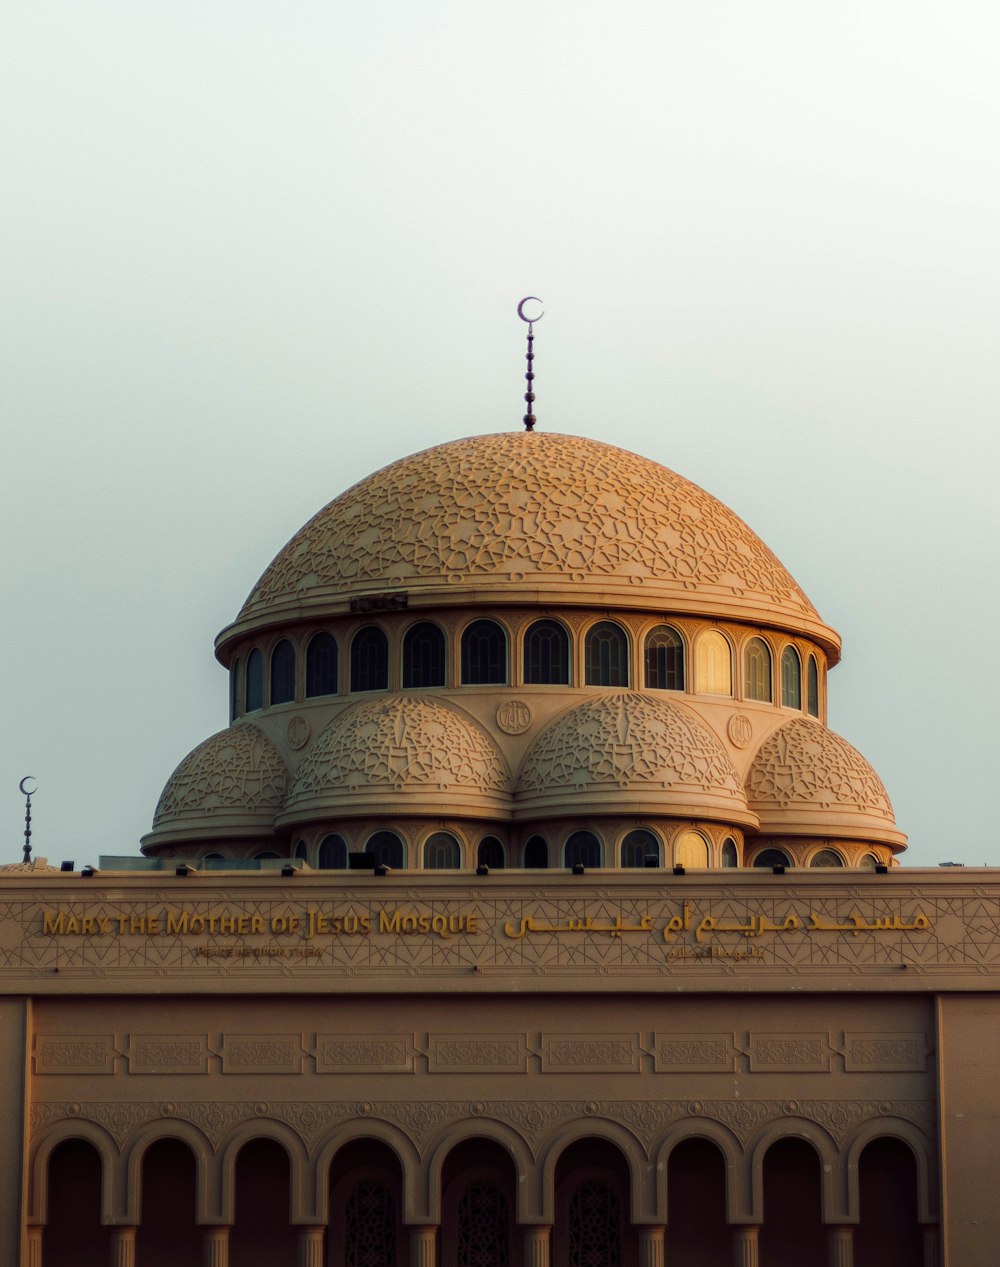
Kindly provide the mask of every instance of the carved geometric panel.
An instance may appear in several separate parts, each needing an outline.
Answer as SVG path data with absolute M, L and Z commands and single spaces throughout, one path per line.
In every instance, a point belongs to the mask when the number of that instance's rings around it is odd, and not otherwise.
M 524 1034 L 442 1034 L 431 1036 L 429 1042 L 429 1073 L 518 1073 L 525 1072 L 527 1067 L 526 1039 Z
M 591 1034 L 542 1035 L 542 1072 L 567 1073 L 636 1073 L 640 1071 L 641 1051 L 638 1034 L 605 1034 L 598 1036 Z
M 692 1034 L 656 1032 L 654 1036 L 654 1066 L 657 1072 L 733 1072 L 737 1051 L 731 1033 Z
M 115 1074 L 115 1060 L 116 1048 L 115 1035 L 74 1034 L 36 1036 L 34 1042 L 34 1065 L 36 1074 L 111 1075 Z
M 831 1052 L 827 1033 L 771 1033 L 750 1035 L 750 1069 L 755 1072 L 829 1072 Z
M 845 1069 L 849 1072 L 922 1072 L 926 1069 L 927 1044 L 925 1035 L 921 1032 L 846 1032 L 845 1037 Z
M 149 1074 L 201 1074 L 207 1072 L 209 1052 L 207 1035 L 179 1035 L 161 1034 L 143 1035 L 131 1034 L 128 1051 L 130 1073 Z
M 394 1034 L 344 1036 L 336 1034 L 318 1034 L 316 1055 L 317 1073 L 413 1073 L 414 1052 L 412 1035 Z
M 224 1073 L 263 1074 L 298 1074 L 302 1069 L 302 1036 L 298 1034 L 266 1034 L 262 1035 L 226 1035 L 222 1045 L 222 1068 Z

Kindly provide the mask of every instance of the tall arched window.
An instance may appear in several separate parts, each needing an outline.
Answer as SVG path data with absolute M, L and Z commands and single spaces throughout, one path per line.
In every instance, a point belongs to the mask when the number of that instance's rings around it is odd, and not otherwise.
M 725 637 L 716 630 L 702 631 L 697 640 L 695 651 L 695 689 L 700 694 L 710 694 L 730 696 L 732 692 L 732 665 L 730 645 Z
M 644 656 L 645 686 L 650 689 L 684 690 L 684 647 L 680 634 L 670 626 L 662 625 L 650 631 L 645 640 Z
M 814 717 L 819 717 L 819 678 L 817 662 L 814 656 L 810 655 L 808 659 L 807 676 L 807 712 Z
M 239 715 L 239 697 L 240 671 L 241 665 L 238 658 L 233 663 L 230 672 L 230 722 L 234 721 Z
M 335 639 L 327 632 L 319 632 L 309 642 L 306 655 L 306 696 L 310 698 L 334 694 L 338 692 L 338 648 Z
M 308 861 L 308 849 L 305 840 L 299 840 L 296 845 L 293 857 L 300 861 Z
M 343 1235 L 343 1267 L 364 1267 L 369 1263 L 397 1267 L 400 1236 L 397 1227 L 397 1207 L 388 1186 L 374 1177 L 362 1179 L 351 1187 L 344 1206 Z
M 463 632 L 461 642 L 461 680 L 463 684 L 505 684 L 507 680 L 507 640 L 505 630 L 494 621 L 478 620 L 469 625 Z
M 506 857 L 503 844 L 497 837 L 487 836 L 480 841 L 477 850 L 477 865 L 486 865 L 492 870 L 505 868 L 506 862 Z
M 271 657 L 270 688 L 270 701 L 272 705 L 293 701 L 295 697 L 295 651 L 290 641 L 283 639 L 273 649 Z
M 402 840 L 394 832 L 384 830 L 375 833 L 368 839 L 364 851 L 373 855 L 374 866 L 382 865 L 395 869 L 402 869 L 404 865 L 404 852 Z
M 621 867 L 626 868 L 637 868 L 646 866 L 649 859 L 653 860 L 650 865 L 659 866 L 661 861 L 660 844 L 658 839 L 650 830 L 638 829 L 628 833 L 622 842 L 621 849 Z
M 548 846 L 546 840 L 538 834 L 529 838 L 524 847 L 524 868 L 529 869 L 545 869 L 549 867 Z
M 458 869 L 461 865 L 461 847 L 458 840 L 448 832 L 436 832 L 428 838 L 423 847 L 423 863 L 424 869 Z
M 568 868 L 578 865 L 582 865 L 586 867 L 597 868 L 601 866 L 601 843 L 599 839 L 594 833 L 587 831 L 577 831 L 572 834 L 566 842 L 564 849 L 564 865 Z
M 318 865 L 320 869 L 329 870 L 346 870 L 348 865 L 348 853 L 346 843 L 340 835 L 332 834 L 323 838 L 318 851 Z
M 610 686 L 629 686 L 628 657 L 628 641 L 624 630 L 614 622 L 602 621 L 591 627 L 587 632 L 585 642 L 585 681 L 587 685 Z
M 622 1210 L 617 1195 L 610 1184 L 594 1180 L 578 1184 L 570 1197 L 568 1208 L 567 1246 L 566 1267 L 590 1267 L 594 1264 L 610 1267 L 620 1267 L 623 1261 Z
M 744 650 L 744 694 L 746 699 L 768 702 L 772 702 L 772 661 L 770 649 L 763 639 L 755 637 L 749 640 Z
M 430 622 L 420 622 L 409 629 L 404 637 L 402 683 L 404 688 L 438 687 L 445 685 L 445 639 L 440 627 Z
M 674 865 L 682 865 L 686 868 L 707 868 L 709 864 L 708 842 L 702 834 L 693 830 L 684 830 L 676 837 L 673 844 Z
M 782 697 L 782 705 L 789 708 L 801 709 L 801 663 L 797 652 L 791 645 L 787 645 L 782 652 L 781 663 Z
M 563 626 L 552 620 L 541 620 L 530 626 L 524 637 L 524 681 L 528 684 L 569 684 L 569 643 L 567 634 Z
M 731 837 L 727 837 L 723 843 L 721 854 L 721 864 L 723 868 L 734 868 L 738 866 L 738 853 L 736 843 Z
M 351 646 L 351 692 L 382 690 L 388 689 L 388 641 L 384 632 L 376 626 L 367 626 L 358 631 L 354 637 Z
M 251 652 L 247 662 L 245 696 L 245 708 L 247 712 L 260 710 L 263 706 L 263 661 L 262 654 L 259 648 L 254 648 Z

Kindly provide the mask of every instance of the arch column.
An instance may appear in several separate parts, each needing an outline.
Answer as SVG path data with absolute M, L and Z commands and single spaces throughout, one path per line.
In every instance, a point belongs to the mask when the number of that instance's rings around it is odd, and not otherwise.
M 759 1267 L 759 1227 L 746 1225 L 735 1225 L 733 1231 L 733 1267 Z
M 323 1253 L 325 1227 L 321 1225 L 300 1227 L 298 1234 L 298 1267 L 324 1267 Z
M 524 1267 L 550 1267 L 551 1227 L 546 1225 L 528 1225 L 523 1228 L 523 1255 Z
M 26 1267 L 42 1267 L 43 1260 L 42 1253 L 44 1226 L 40 1225 L 29 1225 L 27 1229 L 27 1237 L 26 1246 L 27 1250 Z
M 205 1227 L 203 1239 L 203 1267 L 228 1267 L 229 1261 L 229 1242 L 231 1228 L 227 1225 L 210 1225 Z
M 133 1226 L 114 1226 L 111 1230 L 111 1267 L 135 1267 L 135 1245 L 137 1228 Z
M 638 1239 L 638 1259 L 639 1267 L 664 1267 L 665 1239 L 665 1228 L 661 1226 L 638 1226 L 636 1230 Z
M 853 1267 L 854 1257 L 853 1252 L 854 1230 L 852 1226 L 846 1225 L 828 1227 L 827 1233 L 827 1259 L 828 1267 Z
M 437 1233 L 438 1229 L 436 1225 L 410 1227 L 410 1267 L 436 1267 L 436 1253 Z

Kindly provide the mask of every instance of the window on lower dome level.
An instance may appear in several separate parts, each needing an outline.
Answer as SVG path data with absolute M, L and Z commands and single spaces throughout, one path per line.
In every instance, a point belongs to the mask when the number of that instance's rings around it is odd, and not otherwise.
M 368 840 L 364 847 L 364 852 L 372 854 L 374 866 L 382 865 L 395 869 L 402 869 L 404 865 L 404 852 L 403 843 L 399 836 L 390 831 L 383 830 L 375 833 Z
M 676 837 L 673 844 L 674 865 L 682 865 L 686 868 L 707 868 L 709 864 L 709 848 L 707 839 L 699 832 L 692 830 L 684 830 Z
M 594 833 L 587 831 L 576 831 L 568 839 L 564 847 L 564 866 L 570 868 L 579 865 L 586 867 L 597 868 L 601 866 L 601 857 L 602 849 L 600 840 Z
M 816 868 L 839 868 L 845 866 L 844 861 L 840 854 L 831 849 L 823 849 L 818 852 L 810 859 L 809 866 Z
M 247 662 L 245 696 L 245 708 L 247 712 L 260 710 L 263 706 L 263 661 L 262 654 L 259 648 L 254 648 L 250 654 Z
M 730 645 L 725 636 L 716 630 L 706 630 L 699 635 L 695 645 L 695 689 L 697 693 L 731 696 L 732 692 L 732 658 Z
M 306 654 L 306 697 L 313 698 L 338 693 L 338 646 L 333 636 L 325 631 L 316 634 L 309 642 Z
M 308 861 L 308 849 L 305 840 L 298 840 L 293 857 L 297 860 L 304 861 Z
M 670 626 L 662 625 L 654 629 L 647 635 L 644 646 L 644 685 L 649 689 L 675 690 L 682 691 L 685 686 L 683 641 L 679 633 Z
M 430 622 L 421 622 L 410 628 L 404 638 L 402 683 L 404 688 L 438 687 L 445 685 L 445 638 L 439 627 Z
M 881 865 L 881 860 L 873 854 L 866 854 L 860 859 L 859 866 L 864 869 L 874 870 L 876 866 Z
M 479 842 L 477 850 L 477 865 L 486 865 L 492 870 L 505 868 L 506 858 L 504 847 L 501 841 L 497 837 L 488 836 Z
M 376 626 L 368 626 L 356 632 L 351 645 L 351 692 L 382 690 L 388 689 L 388 641 L 384 632 Z
M 738 866 L 738 853 L 736 842 L 730 837 L 725 840 L 722 847 L 721 856 L 721 864 L 723 868 L 734 868 Z
M 524 681 L 528 684 L 569 684 L 569 642 L 566 630 L 555 621 L 544 620 L 534 623 L 526 632 L 524 640 Z
M 507 641 L 506 634 L 502 627 L 494 621 L 480 620 L 472 623 L 463 632 L 461 642 L 461 684 L 505 684 L 507 680 Z
M 238 658 L 233 663 L 230 672 L 230 722 L 234 721 L 239 715 L 239 698 L 240 672 L 241 664 Z
M 287 640 L 281 640 L 274 648 L 271 655 L 270 690 L 270 703 L 273 705 L 293 701 L 295 696 L 295 653 L 292 644 Z
M 348 866 L 348 853 L 346 843 L 340 835 L 332 834 L 324 837 L 320 844 L 318 852 L 318 868 L 326 870 L 345 870 Z
M 790 708 L 801 709 L 801 664 L 797 651 L 789 645 L 783 649 L 781 660 L 782 706 Z
M 787 868 L 793 866 L 790 858 L 781 850 L 770 848 L 762 851 L 753 858 L 753 867 L 767 868 L 779 865 Z
M 660 866 L 661 859 L 659 839 L 650 831 L 645 829 L 636 829 L 627 834 L 621 844 L 621 868 L 639 868 L 648 865 Z
M 536 835 L 528 839 L 524 848 L 524 867 L 528 869 L 546 869 L 549 865 L 548 846 L 546 841 L 543 837 Z
M 772 702 L 771 668 L 772 664 L 771 653 L 767 644 L 760 638 L 749 639 L 744 651 L 744 694 L 747 699 L 765 702 Z
M 423 865 L 425 869 L 458 869 L 461 865 L 461 848 L 458 840 L 451 833 L 437 832 L 430 836 L 425 843 L 423 849 Z
M 814 717 L 819 717 L 819 676 L 817 662 L 814 656 L 810 655 L 808 659 L 807 676 L 807 712 Z
M 609 686 L 629 686 L 628 641 L 624 630 L 614 622 L 603 621 L 591 627 L 587 632 L 585 640 L 585 681 L 586 685 Z

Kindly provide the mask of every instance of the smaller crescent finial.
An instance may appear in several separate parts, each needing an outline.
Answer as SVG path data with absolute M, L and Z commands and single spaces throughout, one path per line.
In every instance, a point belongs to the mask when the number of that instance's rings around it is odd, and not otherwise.
M 526 360 L 527 368 L 525 375 L 527 386 L 524 398 L 529 410 L 523 417 L 524 428 L 528 431 L 533 431 L 537 419 L 532 411 L 535 398 L 533 387 L 534 376 L 533 365 L 534 356 L 533 349 L 533 324 L 544 316 L 544 310 L 534 317 L 525 316 L 524 307 L 527 302 L 543 303 L 537 296 L 527 296 L 522 299 L 517 306 L 517 312 L 520 319 L 528 324 Z

